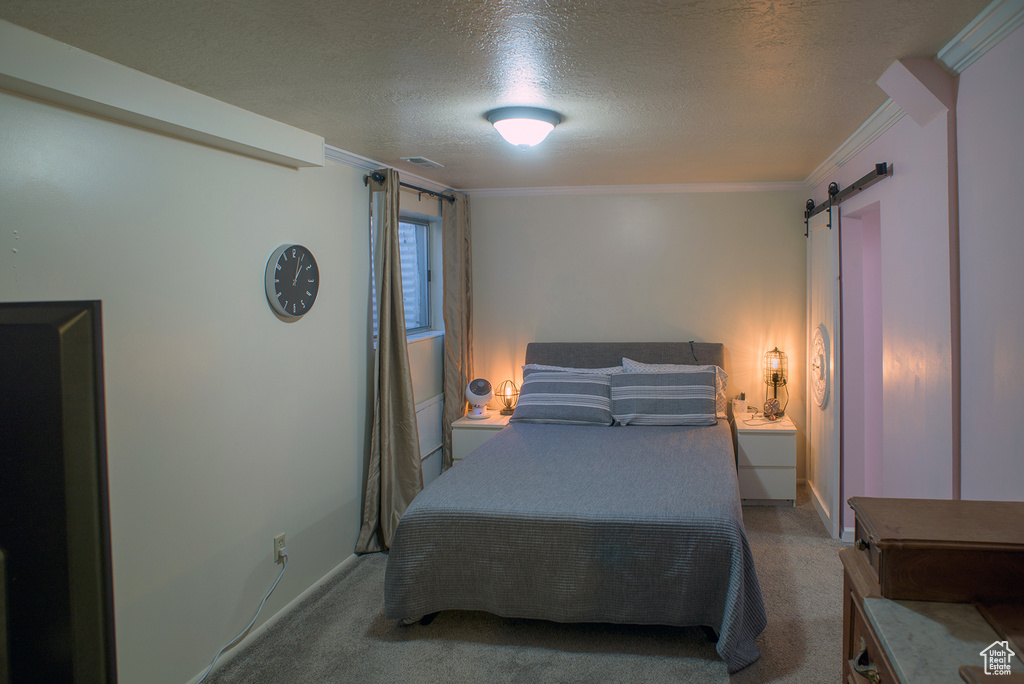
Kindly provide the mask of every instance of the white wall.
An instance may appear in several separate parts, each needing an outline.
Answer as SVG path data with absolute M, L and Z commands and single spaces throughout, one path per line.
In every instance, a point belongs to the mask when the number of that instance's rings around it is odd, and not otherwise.
M 729 396 L 745 390 L 752 405 L 763 404 L 765 387 L 759 370 L 763 354 L 776 345 L 789 355 L 792 397 L 788 409 L 801 431 L 804 413 L 805 318 L 804 191 L 564 195 L 521 197 L 473 196 L 472 206 L 474 291 L 474 372 L 495 384 L 510 378 L 519 383 L 526 344 L 531 341 L 709 341 L 725 344 Z M 801 448 L 800 477 L 804 474 Z
M 883 415 L 882 350 L 881 235 L 878 202 L 843 217 L 843 297 L 844 319 L 843 341 L 844 417 L 848 427 L 844 436 L 844 499 L 856 496 L 878 496 L 882 490 L 882 433 Z M 849 529 L 853 523 L 853 512 L 848 510 L 844 523 Z
M 1020 466 L 1020 444 L 1024 435 L 1016 410 L 1024 399 L 1024 367 L 1020 352 L 1024 331 L 1024 310 L 1017 299 L 1024 286 L 1024 222 L 1024 200 L 1018 186 L 1024 153 L 1020 115 L 1024 105 L 1024 33 L 1020 28 L 960 74 L 956 115 L 942 114 L 922 128 L 905 116 L 813 191 L 817 201 L 824 199 L 829 180 L 845 187 L 883 161 L 894 163 L 894 175 L 843 203 L 843 214 L 878 221 L 881 243 L 882 443 L 863 443 L 864 467 L 847 468 L 847 475 L 864 480 L 847 483 L 847 491 L 877 496 L 1024 500 L 1024 470 Z M 959 416 L 952 415 L 953 367 L 950 327 L 950 207 L 958 204 L 960 247 L 960 306 L 962 407 Z M 847 415 L 846 434 L 872 431 Z M 954 419 L 961 419 L 962 439 L 955 445 Z M 955 126 L 956 149 L 950 149 L 950 125 Z M 961 448 L 960 470 L 955 467 L 956 446 Z
M 126 684 L 183 683 L 204 668 L 219 647 L 246 625 L 278 572 L 271 555 L 273 535 L 286 532 L 291 564 L 262 616 L 266 619 L 351 554 L 358 531 L 364 452 L 368 275 L 367 200 L 360 172 L 345 166 L 293 170 L 0 92 L 0 296 L 4 301 L 98 299 L 103 301 L 107 432 L 119 679 Z M 268 256 L 280 244 L 293 241 L 307 245 L 317 258 L 323 280 L 315 308 L 298 322 L 283 323 L 269 310 L 262 280 Z
M 1024 500 L 1024 467 L 1022 463 L 1024 424 L 1018 415 L 1024 400 L 1024 306 L 1021 301 L 1024 285 L 1024 194 L 1021 189 L 1024 167 L 1024 29 L 1019 28 L 969 67 L 960 78 L 958 114 L 961 245 L 962 369 L 962 497 L 972 499 Z
M 815 189 L 812 196 L 819 202 L 827 197 L 826 185 L 835 180 L 842 189 L 874 169 L 875 162 L 892 162 L 895 174 L 841 204 L 843 215 L 856 214 L 878 202 L 881 242 L 882 404 L 883 408 L 881 473 L 882 489 L 876 496 L 946 498 L 952 495 L 952 428 L 950 308 L 947 114 L 942 114 L 922 128 L 906 115 Z M 846 434 L 864 428 L 846 421 Z

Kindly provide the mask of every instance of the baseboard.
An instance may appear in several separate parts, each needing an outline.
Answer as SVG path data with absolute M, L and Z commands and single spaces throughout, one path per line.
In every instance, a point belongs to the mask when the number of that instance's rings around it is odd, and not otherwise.
M 846 543 L 852 544 L 855 539 L 855 532 L 854 528 L 850 527 L 845 527 L 842 532 L 840 540 Z
M 830 537 L 832 534 L 832 522 L 812 483 L 808 479 L 808 486 L 811 496 L 811 501 L 823 524 Z
M 217 662 L 214 671 L 218 670 L 249 646 L 252 642 L 294 609 L 306 598 L 319 588 L 330 581 L 338 574 L 355 562 L 358 556 L 353 553 L 296 597 L 263 623 L 248 634 L 234 647 L 223 654 Z M 207 670 L 207 665 L 186 684 L 196 684 Z

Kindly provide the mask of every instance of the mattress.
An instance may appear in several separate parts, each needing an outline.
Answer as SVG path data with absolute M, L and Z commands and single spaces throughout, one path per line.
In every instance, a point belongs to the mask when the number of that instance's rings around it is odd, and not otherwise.
M 711 627 L 718 635 L 716 648 L 732 673 L 760 657 L 754 640 L 767 623 L 754 565 L 742 521 L 730 427 L 724 420 L 710 427 L 606 427 L 512 424 L 429 485 L 408 507 L 394 535 L 385 578 L 385 615 L 390 619 L 413 619 L 442 610 L 482 610 L 502 616 L 569 622 L 599 622 Z

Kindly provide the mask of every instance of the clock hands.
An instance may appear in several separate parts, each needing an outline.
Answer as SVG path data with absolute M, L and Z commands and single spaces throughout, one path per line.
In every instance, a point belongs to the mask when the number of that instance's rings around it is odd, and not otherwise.
M 267 299 L 272 309 L 280 315 L 289 319 L 296 319 L 308 312 L 317 298 L 319 270 L 313 254 L 300 245 L 290 244 L 278 247 L 267 263 L 265 279 Z M 294 262 L 295 266 L 294 273 L 287 272 Z M 290 284 L 287 278 L 292 275 Z

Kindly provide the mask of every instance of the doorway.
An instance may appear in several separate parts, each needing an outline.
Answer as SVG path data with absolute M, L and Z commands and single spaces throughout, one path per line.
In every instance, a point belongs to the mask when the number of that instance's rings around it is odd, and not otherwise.
M 843 413 L 843 484 L 842 531 L 844 540 L 852 541 L 854 514 L 844 502 L 852 496 L 884 496 L 884 479 L 882 454 L 883 406 L 881 235 L 881 218 L 880 203 L 876 202 L 842 216 L 842 295 L 843 317 L 842 341 Z

